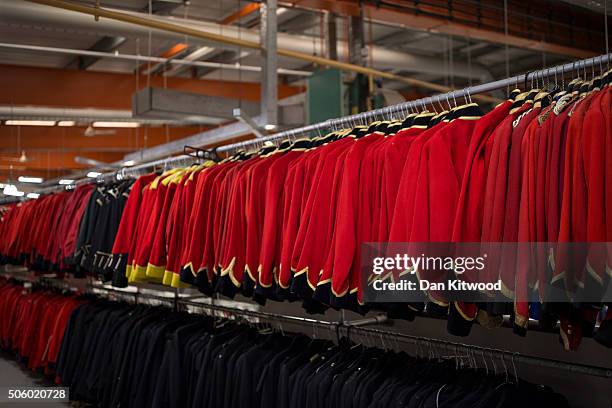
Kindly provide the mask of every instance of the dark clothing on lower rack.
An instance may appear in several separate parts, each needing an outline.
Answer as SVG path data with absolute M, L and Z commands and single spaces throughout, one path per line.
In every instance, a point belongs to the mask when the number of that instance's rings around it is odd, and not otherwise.
M 429 360 L 412 357 L 406 353 L 354 345 L 344 338 L 338 346 L 327 340 L 311 339 L 303 335 L 277 333 L 270 330 L 258 330 L 246 323 L 172 311 L 166 308 L 98 300 L 79 306 L 71 315 L 63 340 L 57 364 L 57 375 L 63 385 L 70 387 L 72 398 L 96 403 L 102 407 L 189 407 L 268 408 L 272 407 L 321 408 L 380 408 L 394 406 L 407 408 L 472 407 L 567 406 L 565 399 L 547 388 L 501 376 L 466 367 L 456 367 L 454 360 Z

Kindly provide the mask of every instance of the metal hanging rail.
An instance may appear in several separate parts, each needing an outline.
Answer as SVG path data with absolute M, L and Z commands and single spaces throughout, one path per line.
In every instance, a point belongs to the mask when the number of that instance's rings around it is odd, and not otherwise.
M 612 53 L 531 72 L 492 82 L 469 87 L 459 90 L 439 94 L 378 109 L 343 117 L 331 119 L 315 124 L 309 125 L 280 132 L 264 137 L 217 147 L 216 152 L 225 153 L 243 149 L 250 146 L 259 146 L 266 142 L 273 142 L 306 134 L 319 133 L 332 129 L 337 129 L 361 123 L 366 123 L 378 118 L 388 118 L 395 115 L 403 114 L 412 110 L 461 98 L 467 99 L 474 95 L 515 86 L 528 84 L 552 76 L 560 76 L 580 70 L 584 70 L 598 66 L 602 68 L 604 64 L 609 64 L 612 60 Z M 185 155 L 153 161 L 122 169 L 113 173 L 107 173 L 106 175 L 118 174 L 122 173 L 126 175 L 160 166 L 172 167 L 182 164 L 191 157 Z
M 603 68 L 603 64 L 609 64 L 612 60 L 612 53 L 611 53 L 527 73 L 500 80 L 465 88 L 460 90 L 443 93 L 378 109 L 339 118 L 331 119 L 315 124 L 288 130 L 264 137 L 226 145 L 219 147 L 217 152 L 226 152 L 239 150 L 251 145 L 259 145 L 263 143 L 329 129 L 337 129 L 358 124 L 364 124 L 380 118 L 389 118 L 409 111 L 452 101 L 456 101 L 457 98 L 463 98 L 467 100 L 473 95 L 520 85 L 527 85 L 539 80 L 553 76 L 559 76 L 597 66 Z
M 151 299 L 166 303 L 175 311 L 182 310 L 180 306 L 188 306 L 213 312 L 219 312 L 237 317 L 250 317 L 264 320 L 271 325 L 278 324 L 282 331 L 282 323 L 299 324 L 313 328 L 318 327 L 330 331 L 330 337 L 339 339 L 343 335 L 348 338 L 351 334 L 373 339 L 381 339 L 381 344 L 385 346 L 384 338 L 393 342 L 401 342 L 415 345 L 418 349 L 425 345 L 455 353 L 454 357 L 462 360 L 466 358 L 476 363 L 477 358 L 481 356 L 481 361 L 488 367 L 485 355 L 489 355 L 492 360 L 494 355 L 499 357 L 504 368 L 508 357 L 514 369 L 515 363 L 565 371 L 577 374 L 612 379 L 612 368 L 556 360 L 552 359 L 521 354 L 517 352 L 450 341 L 401 333 L 368 326 L 392 325 L 393 321 L 383 314 L 373 316 L 351 321 L 332 321 L 289 315 L 225 306 L 214 303 L 214 298 L 208 298 L 211 302 L 198 302 L 193 299 L 206 296 L 181 296 L 175 288 L 171 296 L 163 296 L 138 290 L 132 291 L 93 284 L 89 284 L 90 292 L 98 296 L 115 294 L 119 299 L 134 298 L 134 303 L 138 303 L 139 299 Z M 19 275 L 18 280 L 30 282 L 42 281 L 49 286 L 79 292 L 80 290 L 65 284 L 63 280 L 55 278 L 31 279 Z M 466 355 L 457 355 L 458 351 L 466 352 Z M 506 374 L 510 373 L 506 368 Z
M 390 336 L 404 342 L 418 346 L 423 343 L 428 344 L 435 345 L 444 349 L 461 349 L 465 351 L 476 352 L 475 356 L 494 355 L 492 354 L 501 355 L 503 359 L 506 355 L 510 356 L 513 363 L 517 363 L 571 372 L 572 373 L 612 379 L 612 368 L 576 363 L 562 361 L 546 358 L 526 355 L 511 351 L 453 342 L 444 340 L 417 336 L 394 332 L 390 332 L 368 327 L 359 327 L 350 331 L 357 330 L 375 336 Z
M 276 133 L 268 136 L 230 144 L 219 147 L 216 151 L 222 153 L 228 153 L 254 146 L 260 146 L 267 142 L 274 142 L 289 138 L 294 138 L 299 135 L 320 134 L 331 129 L 338 129 L 359 124 L 365 124 L 377 119 L 387 119 L 400 116 L 416 109 L 421 109 L 438 104 L 456 102 L 457 98 L 464 98 L 467 102 L 474 95 L 511 87 L 526 86 L 540 80 L 554 76 L 564 76 L 569 73 L 584 71 L 598 67 L 602 71 L 605 63 L 608 67 L 612 59 L 612 53 L 594 57 L 565 64 L 534 71 L 504 79 L 419 99 L 361 113 L 327 120 L 322 122 Z M 165 168 L 177 167 L 195 161 L 192 156 L 182 155 L 139 164 L 100 175 L 96 180 L 100 181 L 118 179 L 138 175 L 142 172 L 160 167 Z M 66 186 L 53 186 L 35 192 L 42 194 L 63 190 Z M 0 204 L 4 204 L 19 201 L 20 197 L 0 198 Z M 71 186 L 92 182 L 94 179 L 89 178 L 76 181 Z

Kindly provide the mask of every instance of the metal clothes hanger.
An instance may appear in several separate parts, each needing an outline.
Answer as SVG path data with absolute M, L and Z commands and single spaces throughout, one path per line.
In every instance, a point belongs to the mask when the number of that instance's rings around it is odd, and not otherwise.
M 511 362 L 514 373 L 515 380 L 515 384 L 519 385 L 519 380 L 518 376 L 517 371 L 514 360 L 515 356 L 519 354 L 515 352 L 515 353 L 512 354 L 511 358 Z
M 489 373 L 488 363 L 487 362 L 485 356 L 484 351 L 485 350 L 481 349 L 481 355 L 483 363 L 484 363 L 486 375 L 490 374 Z

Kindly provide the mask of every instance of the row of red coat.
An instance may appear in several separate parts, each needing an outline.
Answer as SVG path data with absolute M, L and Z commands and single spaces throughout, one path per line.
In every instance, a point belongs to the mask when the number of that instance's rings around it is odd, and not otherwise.
M 534 91 L 507 100 L 485 115 L 473 103 L 444 114 L 423 113 L 399 123 L 379 124 L 310 140 L 301 140 L 251 154 L 240 154 L 222 162 L 142 177 L 130 196 L 114 249 L 120 274 L 125 270 L 129 280 L 157 280 L 175 286 L 181 281 L 232 296 L 238 291 L 260 298 L 285 299 L 301 298 L 314 310 L 319 304 L 361 310 L 360 250 L 362 242 L 464 242 L 605 241 L 611 228 L 605 220 L 606 190 L 606 165 L 611 162 L 602 149 L 610 144 L 610 87 L 552 94 Z M 560 271 L 550 266 L 541 271 L 531 266 L 515 279 L 517 268 L 503 268 L 493 279 L 501 278 L 511 300 L 515 291 L 530 291 L 540 279 L 555 280 Z M 476 319 L 479 309 L 475 305 L 457 302 L 450 304 L 467 323 Z M 515 322 L 525 328 L 529 314 L 527 302 L 517 302 Z M 585 274 L 575 269 L 563 274 L 568 286 Z M 444 294 L 432 291 L 427 295 L 440 306 L 449 306 Z M 607 271 L 600 258 L 595 273 L 603 279 Z
M 600 88 L 589 83 L 566 92 L 527 92 L 505 101 L 484 116 L 477 104 L 470 104 L 439 114 L 425 112 L 396 123 L 378 123 L 307 140 L 287 142 L 249 154 L 241 153 L 219 163 L 207 162 L 201 165 L 142 176 L 133 184 L 113 247 L 113 259 L 104 265 L 113 272 L 116 286 L 147 279 L 175 286 L 192 283 L 208 294 L 216 291 L 232 297 L 237 291 L 257 299 L 302 299 L 309 310 L 317 311 L 329 306 L 364 311 L 363 290 L 360 270 L 362 242 L 563 242 L 612 241 L 609 191 L 612 151 L 610 87 Z M 590 273 L 584 273 L 586 266 L 571 265 L 556 253 L 543 268 L 520 264 L 520 257 L 502 261 L 493 276 L 465 277 L 469 279 L 502 280 L 508 299 L 555 281 L 570 287 L 588 276 L 606 280 L 610 264 L 602 254 L 589 254 Z M 442 292 L 428 291 L 428 299 L 467 328 L 480 314 L 495 313 L 473 304 L 449 301 Z M 530 312 L 529 303 L 518 301 L 512 311 L 516 325 L 525 328 Z M 13 254 L 14 241 L 5 239 L 2 248 Z M 24 228 L 17 222 L 10 228 Z
M 85 274 L 99 276 L 104 280 L 111 261 L 110 254 L 132 180 L 126 180 L 121 182 L 109 183 L 103 185 L 83 184 L 70 191 L 64 191 L 54 194 L 44 195 L 37 199 L 10 205 L 5 207 L 0 219 L 0 252 L 3 263 L 22 264 L 35 271 L 60 273 L 69 272 L 81 276 Z
M 0 283 L 0 344 L 3 349 L 12 351 L 17 353 L 28 368 L 33 370 L 42 369 L 47 373 L 51 373 L 57 361 L 65 329 L 72 311 L 86 301 L 74 295 L 65 295 L 54 291 L 40 290 L 30 292 L 21 285 L 2 279 Z
M 25 263 L 29 266 L 43 269 L 43 264 L 50 265 L 56 265 L 60 270 L 64 270 L 68 267 L 67 260 L 73 258 L 76 248 L 77 237 L 81 220 L 90 194 L 93 189 L 93 185 L 87 184 L 78 187 L 72 192 L 66 191 L 43 196 L 38 199 L 11 205 L 0 221 L 0 253 L 3 257 L 5 263 Z

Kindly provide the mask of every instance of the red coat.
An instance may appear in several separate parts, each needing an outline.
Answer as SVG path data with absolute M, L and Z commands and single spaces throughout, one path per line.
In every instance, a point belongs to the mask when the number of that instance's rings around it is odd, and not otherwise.
M 246 277 L 249 281 L 249 286 L 254 286 L 258 279 L 258 268 L 260 264 L 260 257 L 264 223 L 266 191 L 266 177 L 270 167 L 282 154 L 272 154 L 265 157 L 251 168 L 248 175 L 247 194 L 245 212 L 246 222 L 247 220 L 245 243 L 246 247 L 245 256 L 245 267 Z
M 512 132 L 507 173 L 507 187 L 503 186 L 496 187 L 495 204 L 492 214 L 494 225 L 498 225 L 502 228 L 492 228 L 491 242 L 499 242 L 501 237 L 502 242 L 518 242 L 519 217 L 523 171 L 523 160 L 528 129 L 540 112 L 540 106 L 537 102 L 523 117 L 519 116 Z M 502 292 L 510 298 L 514 298 L 517 254 L 504 251 L 499 264 L 499 274 L 502 281 Z M 506 189 L 504 201 L 502 191 Z
M 139 214 L 143 203 L 143 189 L 158 175 L 154 174 L 148 174 L 139 177 L 134 183 L 131 188 L 130 193 L 123 212 L 112 250 L 114 265 L 124 265 L 125 261 L 129 266 L 131 259 L 128 262 L 128 257 L 133 244 L 138 241 L 135 233 L 138 227 L 137 220 Z M 126 270 L 117 272 L 126 274 Z
M 330 242 L 330 249 L 324 264 L 321 264 L 322 273 L 318 281 L 324 283 L 331 282 L 331 290 L 334 297 L 339 298 L 348 294 L 350 287 L 350 273 L 355 261 L 357 265 L 360 261 L 356 256 L 359 245 L 357 230 L 358 225 L 359 185 L 354 182 L 360 179 L 360 170 L 364 155 L 371 146 L 384 137 L 380 134 L 374 133 L 354 140 L 345 157 L 343 163 L 338 188 L 338 193 L 336 205 L 336 211 L 331 221 L 333 230 Z
M 246 260 L 246 248 L 247 224 L 246 211 L 248 194 L 249 172 L 255 166 L 263 159 L 260 157 L 253 157 L 244 162 L 240 167 L 236 167 L 229 196 L 222 198 L 229 202 L 227 217 L 226 229 L 224 235 L 226 242 L 226 246 L 220 260 L 221 272 L 221 279 L 225 280 L 227 285 L 232 285 L 235 287 L 228 286 L 229 294 L 233 294 L 242 284 Z
M 297 236 L 293 259 L 298 259 L 297 263 L 291 265 L 294 272 L 292 288 L 298 294 L 309 297 L 315 289 L 318 282 L 322 268 L 331 246 L 338 194 L 344 158 L 348 152 L 348 145 L 355 142 L 353 138 L 347 137 L 321 147 L 319 159 L 312 178 L 312 185 L 308 196 L 305 210 Z
M 207 169 L 203 170 L 198 177 L 195 187 L 193 204 L 190 213 L 186 215 L 188 220 L 187 227 L 184 231 L 183 248 L 180 259 L 181 268 L 188 270 L 192 280 L 201 268 L 205 250 L 205 245 L 207 237 L 212 233 L 207 230 L 209 211 L 215 200 L 213 196 L 216 192 L 212 187 L 216 177 L 223 173 L 231 163 L 222 163 Z
M 166 185 L 166 190 L 162 201 L 161 196 L 159 202 L 162 206 L 153 215 L 156 221 L 156 225 L 152 236 L 148 239 L 151 239 L 150 250 L 147 260 L 146 273 L 147 278 L 153 279 L 159 282 L 163 282 L 167 261 L 167 248 L 166 233 L 170 212 L 179 184 L 184 176 L 185 171 L 182 170 L 161 182 L 160 188 Z
M 313 149 L 307 151 L 292 163 L 287 176 L 287 193 L 284 197 L 283 210 L 283 223 L 281 257 L 279 271 L 279 290 L 286 295 L 290 287 L 290 284 L 293 277 L 292 264 L 292 257 L 296 243 L 298 233 L 303 217 L 310 188 L 310 178 L 307 177 L 309 172 L 308 170 L 311 163 L 316 163 L 319 153 L 318 149 Z
M 607 92 L 596 92 L 591 99 L 591 103 L 585 114 L 582 130 L 584 147 L 583 158 L 585 165 L 585 170 L 587 194 L 587 216 L 586 241 L 594 244 L 590 246 L 586 266 L 589 276 L 599 284 L 603 286 L 606 273 L 605 265 L 606 259 L 606 252 L 602 243 L 606 241 L 605 187 L 606 189 L 605 164 L 606 159 L 605 153 L 606 123 L 602 108 L 601 101 Z M 604 109 L 610 110 L 610 104 Z M 606 182 L 611 183 L 612 179 Z
M 612 106 L 612 88 L 609 84 L 600 92 L 605 93 L 601 100 L 601 108 L 605 118 L 606 127 L 605 128 L 605 178 L 606 182 L 605 189 L 605 203 L 606 229 L 607 253 L 606 272 L 612 278 L 612 191 L 612 160 L 612 118 L 610 106 Z
M 440 242 L 450 242 L 452 238 L 454 219 L 467 160 L 470 141 L 481 114 L 476 104 L 470 104 L 457 110 L 453 120 L 437 132 L 424 144 L 420 162 L 416 187 L 416 196 L 410 239 L 411 243 Z M 433 282 L 441 282 L 446 280 L 446 271 L 422 269 L 416 272 L 419 279 L 426 279 Z M 449 305 L 443 294 L 437 291 L 429 291 L 428 295 L 433 302 L 443 307 Z M 410 250 L 411 254 L 421 254 L 419 248 L 413 244 Z
M 288 168 L 293 162 L 303 155 L 303 151 L 289 150 L 281 155 L 275 162 L 270 165 L 266 175 L 265 200 L 265 208 L 262 228 L 261 247 L 259 259 L 257 288 L 262 294 L 267 292 L 274 282 L 278 282 L 278 276 L 281 259 L 283 208 L 285 194 L 290 194 L 285 188 L 285 184 Z
M 572 107 L 571 116 L 568 125 L 564 170 L 564 178 L 559 233 L 559 249 L 555 257 L 555 269 L 552 282 L 563 282 L 567 291 L 574 292 L 576 287 L 583 284 L 584 269 L 586 264 L 586 253 L 583 257 L 576 251 L 572 251 L 573 258 L 569 259 L 562 243 L 573 242 L 586 242 L 587 208 L 587 198 L 586 179 L 584 161 L 582 128 L 585 114 L 590 104 L 591 98 L 587 96 L 580 100 Z

